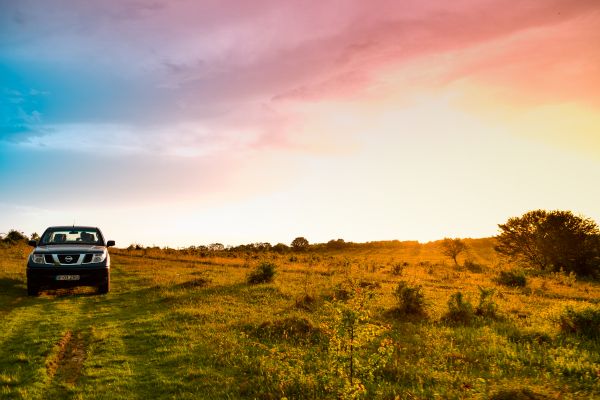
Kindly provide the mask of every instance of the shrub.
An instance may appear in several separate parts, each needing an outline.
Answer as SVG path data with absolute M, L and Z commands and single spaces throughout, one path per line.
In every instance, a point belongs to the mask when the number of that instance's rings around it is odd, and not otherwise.
M 362 289 L 352 284 L 349 289 L 353 292 L 347 302 L 330 302 L 331 316 L 321 327 L 328 337 L 327 356 L 326 380 L 331 389 L 336 393 L 335 398 L 346 399 L 353 399 L 365 397 L 370 398 L 374 395 L 367 392 L 367 384 L 373 384 L 376 379 L 375 373 L 383 369 L 392 358 L 395 346 L 389 338 L 379 339 L 390 328 L 376 324 L 371 319 L 371 314 L 368 309 L 368 303 L 373 299 L 373 292 Z
M 501 271 L 497 278 L 496 277 L 496 282 L 502 285 L 513 287 L 526 287 L 527 281 L 525 274 L 522 270 L 513 269 L 508 271 Z
M 400 281 L 397 286 L 394 293 L 398 303 L 398 311 L 405 314 L 421 315 L 425 315 L 425 305 L 424 296 L 421 286 L 410 286 L 406 281 Z
M 443 318 L 448 322 L 463 324 L 467 324 L 471 323 L 474 317 L 473 307 L 469 301 L 464 298 L 462 292 L 459 291 L 451 295 L 451 296 L 448 302 L 448 311 Z
M 272 281 L 276 273 L 276 264 L 266 261 L 261 263 L 252 271 L 250 273 L 247 278 L 248 283 L 253 284 L 267 283 Z
M 490 318 L 494 319 L 498 317 L 498 308 L 497 304 L 493 300 L 493 296 L 495 292 L 495 288 L 487 288 L 479 287 L 480 296 L 479 299 L 479 304 L 475 310 L 475 314 L 482 317 Z
M 568 306 L 561 315 L 559 321 L 562 332 L 572 333 L 591 339 L 600 339 L 600 309 L 590 307 L 579 310 L 575 310 Z

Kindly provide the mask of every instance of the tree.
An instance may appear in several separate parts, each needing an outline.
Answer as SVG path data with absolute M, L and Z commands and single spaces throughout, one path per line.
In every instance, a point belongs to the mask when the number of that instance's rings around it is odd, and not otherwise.
M 4 242 L 10 244 L 15 244 L 20 242 L 27 243 L 28 241 L 28 237 L 23 233 L 16 230 L 10 230 L 3 239 Z
M 452 259 L 458 267 L 457 257 L 468 248 L 465 242 L 458 238 L 454 239 L 448 238 L 444 238 L 441 244 L 442 248 L 442 254 Z
M 213 251 L 221 251 L 225 249 L 225 247 L 223 244 L 219 243 L 213 243 L 209 245 L 208 246 L 208 250 Z
M 288 246 L 282 243 L 278 243 L 272 247 L 272 250 L 276 252 L 281 254 L 286 252 L 289 248 Z
M 346 244 L 346 243 L 343 239 L 339 239 L 335 240 L 331 239 L 333 240 L 328 241 L 326 245 L 327 248 L 330 249 L 339 250 L 344 248 Z
M 581 275 L 593 275 L 598 273 L 600 269 L 600 231 L 597 224 L 591 219 L 574 215 L 571 211 L 554 211 L 536 210 L 525 213 L 522 217 L 509 218 L 505 224 L 499 224 L 500 233 L 496 238 L 498 243 L 495 250 L 504 256 L 542 270 L 557 271 L 561 269 Z
M 252 246 L 255 251 L 267 251 L 271 250 L 272 247 L 270 243 L 266 242 L 259 242 L 252 244 Z
M 298 251 L 302 251 L 308 248 L 309 244 L 309 242 L 306 238 L 302 237 L 297 237 L 291 242 L 291 246 L 294 250 Z

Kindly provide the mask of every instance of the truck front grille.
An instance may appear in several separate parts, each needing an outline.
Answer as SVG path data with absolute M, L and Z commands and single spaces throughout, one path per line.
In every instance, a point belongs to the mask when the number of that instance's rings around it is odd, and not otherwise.
M 78 262 L 80 255 L 78 254 L 61 254 L 57 256 L 60 263 L 63 264 L 74 264 L 78 263 Z

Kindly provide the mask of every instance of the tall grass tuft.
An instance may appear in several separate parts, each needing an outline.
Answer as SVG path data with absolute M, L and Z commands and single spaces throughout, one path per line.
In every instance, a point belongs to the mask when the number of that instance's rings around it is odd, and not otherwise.
M 479 303 L 475 310 L 475 315 L 486 318 L 497 319 L 498 317 L 498 305 L 494 302 L 493 297 L 495 293 L 495 288 L 488 288 L 478 287 L 480 296 L 479 299 Z
M 447 304 L 448 306 L 448 311 L 445 315 L 443 319 L 447 322 L 451 323 L 467 325 L 473 321 L 474 317 L 474 313 L 472 304 L 464 298 L 463 294 L 459 291 L 451 295 L 451 296 Z
M 277 266 L 273 262 L 263 261 L 252 271 L 248 274 L 247 281 L 250 284 L 254 284 L 267 283 L 272 281 L 276 273 Z

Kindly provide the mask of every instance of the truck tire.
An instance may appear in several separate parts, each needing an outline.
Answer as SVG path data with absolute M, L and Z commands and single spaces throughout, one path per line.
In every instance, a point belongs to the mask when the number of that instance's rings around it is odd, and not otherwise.
M 39 288 L 40 287 L 36 286 L 28 281 L 27 284 L 27 292 L 28 296 L 38 296 L 39 294 Z
M 98 293 L 101 294 L 105 294 L 109 292 L 110 290 L 110 273 L 107 273 L 106 280 L 106 282 L 98 286 Z

